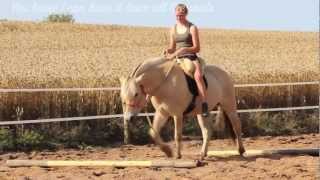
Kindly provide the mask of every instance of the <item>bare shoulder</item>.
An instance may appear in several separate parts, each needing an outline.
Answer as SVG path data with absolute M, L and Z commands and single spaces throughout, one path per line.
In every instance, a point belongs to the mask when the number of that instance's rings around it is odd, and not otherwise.
M 198 32 L 198 29 L 196 25 L 192 24 L 190 27 L 190 31 L 193 32 Z

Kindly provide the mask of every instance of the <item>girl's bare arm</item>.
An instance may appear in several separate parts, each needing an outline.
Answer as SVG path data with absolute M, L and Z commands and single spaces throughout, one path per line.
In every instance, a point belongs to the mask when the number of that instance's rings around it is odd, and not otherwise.
M 175 32 L 175 28 L 173 26 L 170 30 L 169 36 L 170 40 L 168 41 L 170 41 L 169 48 L 165 51 L 168 51 L 166 52 L 171 54 L 174 53 L 176 50 L 176 44 L 174 36 Z

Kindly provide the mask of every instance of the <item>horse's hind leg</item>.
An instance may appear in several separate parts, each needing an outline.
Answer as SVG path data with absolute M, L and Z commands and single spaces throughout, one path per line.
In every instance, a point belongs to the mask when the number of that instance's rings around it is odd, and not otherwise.
M 197 115 L 198 122 L 202 132 L 203 142 L 203 143 L 200 155 L 200 159 L 203 160 L 206 155 L 207 157 L 208 145 L 208 144 L 211 138 L 212 132 L 211 125 L 209 119 L 202 116 L 203 115 L 199 115 L 201 114 Z
M 149 133 L 152 138 L 156 144 L 160 146 L 160 148 L 168 157 L 172 157 L 172 151 L 170 147 L 165 143 L 163 141 L 160 135 L 161 130 L 163 126 L 164 126 L 167 121 L 169 116 L 166 114 L 159 111 L 156 111 L 154 116 L 153 125 L 152 129 L 150 129 Z
M 225 107 L 224 108 L 223 107 L 224 113 L 226 113 L 227 117 L 226 116 L 226 121 L 230 121 L 231 125 L 232 125 L 232 129 L 234 133 L 235 137 L 234 137 L 236 141 L 239 153 L 241 155 L 245 152 L 245 148 L 244 148 L 241 136 L 242 132 L 241 131 L 241 122 L 236 111 L 235 105 L 231 105 L 233 106 Z

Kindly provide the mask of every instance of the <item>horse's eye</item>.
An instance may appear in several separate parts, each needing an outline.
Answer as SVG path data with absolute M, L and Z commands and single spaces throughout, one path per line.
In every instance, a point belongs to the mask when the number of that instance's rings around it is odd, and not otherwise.
M 134 97 L 137 97 L 138 95 L 138 93 L 135 93 Z

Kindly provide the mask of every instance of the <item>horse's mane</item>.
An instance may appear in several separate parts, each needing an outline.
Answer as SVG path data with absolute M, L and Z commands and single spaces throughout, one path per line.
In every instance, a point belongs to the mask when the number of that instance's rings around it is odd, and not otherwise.
M 138 65 L 130 76 L 131 77 L 135 77 L 139 76 L 139 75 L 153 67 L 163 64 L 169 61 L 164 58 L 166 57 L 156 57 L 154 58 L 148 59 L 144 61 Z

